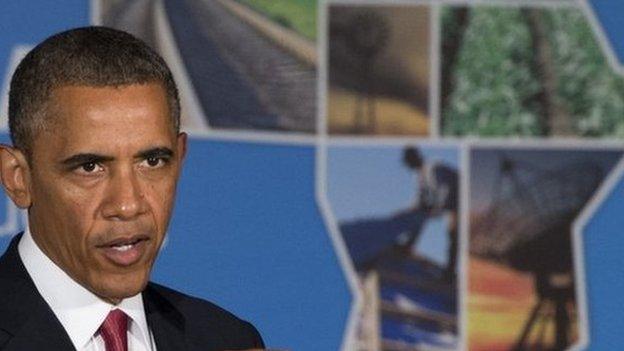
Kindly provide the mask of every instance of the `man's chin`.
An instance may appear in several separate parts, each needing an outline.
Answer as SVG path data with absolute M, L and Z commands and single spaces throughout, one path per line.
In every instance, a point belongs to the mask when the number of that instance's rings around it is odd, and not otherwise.
M 130 277 L 124 277 L 127 279 L 116 279 L 108 280 L 102 284 L 101 284 L 95 289 L 91 291 L 103 300 L 116 305 L 122 300 L 136 295 L 140 293 L 144 290 L 148 280 L 146 278 Z

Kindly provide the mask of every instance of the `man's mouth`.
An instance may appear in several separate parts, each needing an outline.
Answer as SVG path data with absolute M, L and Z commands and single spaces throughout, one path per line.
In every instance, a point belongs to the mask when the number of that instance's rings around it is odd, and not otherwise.
M 132 236 L 133 237 L 115 239 L 98 246 L 96 247 L 101 250 L 106 258 L 114 264 L 120 266 L 129 266 L 138 262 L 143 256 L 146 251 L 147 245 L 150 237 L 142 235 Z
M 124 244 L 112 245 L 111 248 L 118 251 L 122 252 L 127 251 L 134 247 L 139 241 L 135 241 L 127 244 Z

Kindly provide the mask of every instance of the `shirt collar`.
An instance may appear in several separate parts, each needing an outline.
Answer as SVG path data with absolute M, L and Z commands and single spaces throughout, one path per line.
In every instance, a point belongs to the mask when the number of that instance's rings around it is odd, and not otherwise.
M 79 350 L 86 345 L 95 334 L 111 309 L 119 308 L 131 318 L 132 322 L 129 326 L 129 331 L 146 345 L 150 345 L 150 338 L 141 293 L 123 300 L 117 306 L 104 301 L 75 281 L 42 252 L 32 237 L 31 231 L 27 227 L 18 245 L 18 251 L 26 269 L 40 294 L 48 304 L 65 329 L 75 347 Z

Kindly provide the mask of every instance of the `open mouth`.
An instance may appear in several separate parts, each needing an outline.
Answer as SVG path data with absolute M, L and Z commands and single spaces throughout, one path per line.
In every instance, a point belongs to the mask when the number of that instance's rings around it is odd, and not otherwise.
M 147 250 L 147 242 L 149 241 L 149 237 L 140 235 L 141 236 L 135 236 L 128 238 L 119 238 L 97 246 L 108 260 L 112 263 L 119 266 L 129 266 L 139 262 Z
M 137 244 L 144 239 L 138 239 L 127 243 L 122 243 L 110 245 L 108 246 L 115 250 L 122 252 L 127 251 L 131 249 Z

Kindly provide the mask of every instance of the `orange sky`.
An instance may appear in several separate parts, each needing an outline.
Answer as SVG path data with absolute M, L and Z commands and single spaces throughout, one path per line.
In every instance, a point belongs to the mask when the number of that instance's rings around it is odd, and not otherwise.
M 470 351 L 496 351 L 509 350 L 516 340 L 522 329 L 535 300 L 533 289 L 533 278 L 528 274 L 520 273 L 498 264 L 471 256 L 469 263 L 468 298 L 468 343 Z
M 531 274 L 519 272 L 497 263 L 471 256 L 469 262 L 467 308 L 467 342 L 469 351 L 508 351 L 513 347 L 522 331 L 536 300 L 533 283 L 533 279 Z M 546 343 L 553 343 L 555 333 L 554 326 L 551 322 L 545 329 Z M 578 325 L 575 317 L 571 314 L 571 336 L 573 340 L 578 338 Z

